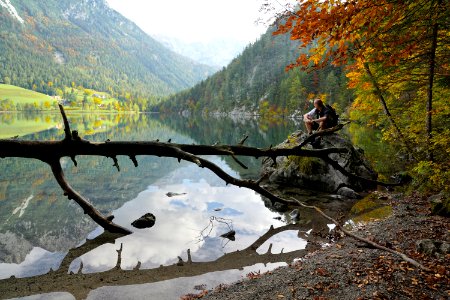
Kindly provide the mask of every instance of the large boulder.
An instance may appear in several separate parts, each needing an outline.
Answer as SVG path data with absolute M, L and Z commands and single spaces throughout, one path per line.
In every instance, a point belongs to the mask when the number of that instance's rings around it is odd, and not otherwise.
M 288 157 L 278 157 L 274 165 L 272 160 L 267 160 L 263 162 L 262 173 L 268 175 L 268 179 L 269 183 L 273 183 L 332 193 L 337 193 L 349 198 L 355 198 L 359 196 L 357 192 L 374 188 L 374 186 L 361 181 L 350 178 L 344 175 L 339 171 L 335 169 L 320 158 L 290 156 Z M 349 152 L 340 154 L 336 153 L 328 156 L 336 161 L 348 171 L 362 177 L 375 180 L 378 174 L 372 169 L 369 163 L 365 158 L 361 149 L 355 148 L 349 139 L 345 136 L 334 133 L 330 135 L 324 136 L 314 143 L 314 147 L 310 144 L 304 146 L 305 149 L 332 148 L 346 148 Z M 301 131 L 296 131 L 286 140 L 277 146 L 277 148 L 291 148 L 298 145 L 307 138 L 307 135 Z
M 450 217 L 450 196 L 446 193 L 442 192 L 440 193 L 432 196 L 428 198 L 429 203 L 430 201 L 431 207 L 431 213 L 435 215 L 438 215 L 446 217 Z

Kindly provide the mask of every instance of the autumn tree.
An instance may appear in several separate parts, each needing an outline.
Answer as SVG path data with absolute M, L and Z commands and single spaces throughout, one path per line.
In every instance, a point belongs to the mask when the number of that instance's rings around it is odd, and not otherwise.
M 378 1 L 323 1 L 307 0 L 300 1 L 294 10 L 284 12 L 277 16 L 275 34 L 289 34 L 292 40 L 299 40 L 303 49 L 296 61 L 287 66 L 288 70 L 297 67 L 310 71 L 321 68 L 329 64 L 346 66 L 351 87 L 356 89 L 357 98 L 353 105 L 353 110 L 363 109 L 369 114 L 382 109 L 391 126 L 384 124 L 387 136 L 402 142 L 417 162 L 416 167 L 426 164 L 432 170 L 436 160 L 444 161 L 445 172 L 436 177 L 449 177 L 448 149 L 444 145 L 450 141 L 449 127 L 444 117 L 449 115 L 448 103 L 449 57 L 450 57 L 449 36 L 450 2 L 441 0 L 403 1 L 382 0 Z M 373 107 L 375 98 L 379 104 Z

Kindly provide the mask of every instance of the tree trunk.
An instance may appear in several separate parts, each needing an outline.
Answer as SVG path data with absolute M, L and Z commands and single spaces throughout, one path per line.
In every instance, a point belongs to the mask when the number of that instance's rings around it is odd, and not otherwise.
M 433 161 L 433 152 L 431 143 L 432 135 L 432 109 L 433 89 L 433 85 L 435 70 L 436 60 L 435 62 L 437 43 L 438 27 L 438 23 L 439 22 L 435 21 L 432 28 L 432 40 L 430 52 L 429 69 L 429 77 L 427 95 L 426 118 L 426 124 L 427 150 L 427 159 Z M 430 13 L 430 18 L 433 19 L 434 14 L 433 5 L 432 5 Z M 439 0 L 437 1 L 438 11 L 442 1 Z
M 387 104 L 382 93 L 377 81 L 375 77 L 370 69 L 368 62 L 364 63 L 364 68 L 372 84 L 375 89 L 375 93 L 383 108 L 384 112 L 391 124 L 394 128 L 398 136 L 403 144 L 407 149 L 411 155 L 412 155 L 413 159 L 417 161 L 417 159 L 415 156 L 412 148 L 406 139 L 396 123 L 387 106 Z

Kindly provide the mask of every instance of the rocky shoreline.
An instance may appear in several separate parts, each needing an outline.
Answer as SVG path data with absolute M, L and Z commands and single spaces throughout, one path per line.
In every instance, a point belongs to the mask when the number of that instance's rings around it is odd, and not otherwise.
M 289 265 L 258 276 L 250 276 L 229 286 L 222 285 L 210 291 L 204 291 L 197 298 L 218 300 L 227 299 L 243 300 L 248 299 L 449 299 L 450 295 L 450 220 L 444 217 L 431 215 L 429 202 L 426 198 L 416 195 L 406 197 L 400 194 L 385 194 L 386 200 L 392 207 L 392 214 L 386 219 L 373 221 L 353 228 L 353 232 L 387 247 L 400 251 L 431 269 L 431 272 L 422 271 L 399 258 L 385 251 L 373 248 L 350 237 L 339 238 L 330 245 L 322 248 Z M 196 295 L 190 295 L 181 299 L 196 299 Z

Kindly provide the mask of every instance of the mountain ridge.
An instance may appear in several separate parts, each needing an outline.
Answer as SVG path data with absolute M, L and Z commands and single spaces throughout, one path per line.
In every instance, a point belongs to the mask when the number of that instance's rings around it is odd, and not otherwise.
M 0 71 L 0 78 L 3 82 L 23 87 L 40 91 L 52 94 L 53 89 L 45 87 L 50 81 L 54 87 L 70 86 L 73 82 L 78 85 L 104 91 L 113 91 L 117 94 L 129 92 L 132 97 L 166 95 L 189 87 L 213 73 L 213 68 L 197 63 L 170 50 L 144 32 L 135 24 L 110 7 L 105 0 L 92 0 L 62 1 L 50 0 L 45 2 L 8 0 L 1 0 L 0 11 L 0 38 L 5 42 L 0 45 L 0 64 L 4 66 Z
M 312 108 L 311 100 L 316 97 L 320 97 L 328 103 L 337 106 L 342 111 L 352 99 L 352 91 L 347 90 L 347 79 L 342 67 L 327 66 L 322 69 L 308 73 L 297 68 L 288 72 L 285 71 L 285 67 L 296 60 L 299 54 L 299 42 L 290 40 L 289 35 L 273 35 L 275 28 L 271 27 L 256 41 L 248 45 L 228 66 L 192 87 L 169 97 L 166 101 L 155 106 L 154 110 L 183 112 L 187 111 L 211 114 L 257 114 L 264 115 L 269 114 L 286 115 L 297 114 L 302 111 Z

